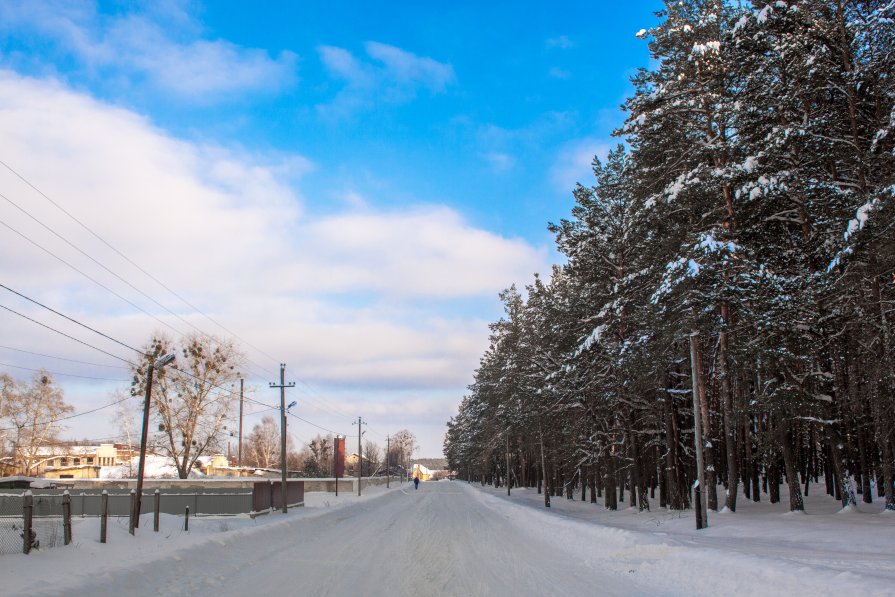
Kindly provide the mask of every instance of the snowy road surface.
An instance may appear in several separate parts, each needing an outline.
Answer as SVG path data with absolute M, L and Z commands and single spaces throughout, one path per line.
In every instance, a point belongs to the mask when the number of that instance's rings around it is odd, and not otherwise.
M 74 587 L 67 594 L 88 595 L 265 595 L 323 595 L 344 596 L 379 595 L 620 595 L 641 593 L 629 578 L 594 569 L 587 559 L 568 550 L 482 501 L 481 493 L 461 482 L 423 483 L 417 492 L 409 483 L 380 497 L 310 518 L 299 518 L 282 524 L 205 543 L 197 550 L 182 550 L 138 568 L 102 575 L 86 585 Z
M 785 503 L 742 501 L 736 513 L 710 513 L 710 528 L 696 532 L 691 513 L 656 508 L 649 513 L 630 508 L 612 512 L 580 499 L 555 498 L 549 510 L 534 489 L 514 489 L 510 498 L 504 490 L 460 481 L 423 483 L 417 492 L 407 483 L 365 489 L 364 495 L 308 493 L 305 507 L 258 517 L 198 517 L 185 532 L 183 516 L 163 515 L 160 533 L 154 533 L 148 515 L 135 536 L 128 535 L 126 518 L 110 519 L 109 543 L 100 544 L 98 518 L 74 518 L 74 544 L 0 557 L 0 595 L 29 595 L 247 595 L 251 597 L 308 595 L 363 596 L 484 596 L 615 595 L 776 597 L 859 594 L 863 597 L 891 597 L 895 591 L 895 515 L 882 512 L 882 500 L 843 511 L 838 502 L 816 490 L 806 497 L 806 513 L 789 514 Z

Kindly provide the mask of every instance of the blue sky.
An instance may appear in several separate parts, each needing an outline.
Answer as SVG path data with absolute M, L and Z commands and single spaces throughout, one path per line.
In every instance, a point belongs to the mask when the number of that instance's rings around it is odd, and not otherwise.
M 501 314 L 496 292 L 512 283 L 523 284 L 558 260 L 545 225 L 568 215 L 575 181 L 589 182 L 589 161 L 611 147 L 633 70 L 648 63 L 647 47 L 634 33 L 655 24 L 660 2 L 448 3 L 431 8 L 418 4 L 255 2 L 64 3 L 29 1 L 0 5 L 0 158 L 188 300 L 264 353 L 249 354 L 259 365 L 248 373 L 260 400 L 277 359 L 287 362 L 303 384 L 306 418 L 342 432 L 357 414 L 369 419 L 379 435 L 406 427 L 418 434 L 423 455 L 439 455 L 444 422 L 454 412 L 487 341 L 487 323 Z M 0 273 L 9 285 L 140 344 L 159 324 L 3 229 L 2 241 L 18 254 L 0 258 Z M 210 332 L 220 331 L 123 263 L 50 208 L 13 174 L 0 173 L 0 189 L 140 288 Z M 18 349 L 70 357 L 79 351 L 11 319 L 2 323 L 20 331 Z M 106 404 L 112 384 L 89 384 L 59 377 L 79 411 Z M 0 349 L 0 362 L 73 373 L 63 362 Z M 71 435 L 93 437 L 115 433 L 107 414 L 72 420 Z M 39 241 L 44 233 L 8 205 L 0 205 L 0 218 Z M 139 297 L 132 299 L 161 320 L 170 317 Z M 294 427 L 298 441 L 307 441 L 317 429 Z

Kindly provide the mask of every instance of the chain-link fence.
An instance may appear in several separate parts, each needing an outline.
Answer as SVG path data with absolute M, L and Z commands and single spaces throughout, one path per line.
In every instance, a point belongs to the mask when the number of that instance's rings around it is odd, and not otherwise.
M 61 495 L 41 495 L 32 497 L 31 527 L 32 531 L 31 549 L 46 549 L 63 545 L 64 536 Z M 0 499 L 0 555 L 24 552 L 25 531 L 24 500 L 23 494 L 18 496 L 1 496 L 5 499 Z

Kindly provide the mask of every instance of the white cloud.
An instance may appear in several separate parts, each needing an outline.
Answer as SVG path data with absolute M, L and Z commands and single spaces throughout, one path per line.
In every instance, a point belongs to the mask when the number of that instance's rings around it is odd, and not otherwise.
M 455 82 L 455 74 L 451 65 L 440 63 L 428 57 L 419 57 L 411 53 L 396 47 L 371 41 L 365 44 L 365 49 L 370 57 L 384 64 L 388 77 L 404 84 L 418 84 L 434 92 L 444 92 L 447 86 Z
M 606 158 L 612 146 L 608 143 L 596 138 L 588 137 L 570 141 L 559 148 L 550 172 L 551 178 L 557 190 L 571 192 L 578 182 L 586 186 L 594 184 L 592 164 L 595 156 L 602 160 Z
M 513 156 L 506 153 L 496 151 L 483 154 L 483 158 L 488 162 L 492 169 L 498 172 L 506 172 L 512 169 L 516 165 L 516 160 Z
M 298 366 L 299 375 L 319 385 L 416 389 L 418 398 L 450 388 L 461 394 L 487 341 L 487 324 L 473 314 L 442 318 L 436 305 L 447 301 L 491 298 L 502 288 L 548 266 L 546 250 L 475 227 L 450 207 L 420 203 L 388 211 L 377 210 L 358 196 L 325 217 L 313 217 L 303 210 L 304 199 L 293 182 L 315 165 L 302 156 L 253 156 L 244 150 L 198 145 L 171 137 L 141 116 L 74 92 L 58 82 L 31 79 L 0 70 L 0 135 L 4 140 L 2 159 L 117 248 L 202 310 L 265 352 L 249 351 L 255 361 L 269 363 L 268 353 Z M 0 227 L 0 280 L 132 345 L 141 345 L 161 323 L 107 292 L 6 229 Z M 45 201 L 14 175 L 0 167 L 0 192 L 192 324 L 221 334 L 214 325 L 166 292 Z M 149 301 L 0 199 L 0 218 L 164 322 L 184 331 L 189 325 Z M 111 364 L 116 362 L 2 311 L 0 321 L 17 348 Z M 6 293 L 0 303 L 30 313 L 118 355 L 128 351 L 64 322 Z M 76 367 L 72 372 L 95 374 L 100 370 Z M 106 396 L 93 394 L 94 407 Z
M 456 77 L 452 66 L 427 57 L 421 57 L 397 47 L 370 41 L 364 45 L 369 61 L 361 61 L 346 49 L 332 46 L 321 46 L 317 48 L 321 61 L 332 77 L 345 82 L 346 86 L 338 92 L 332 102 L 317 106 L 321 112 L 339 116 L 346 116 L 360 110 L 368 109 L 380 102 L 399 104 L 412 100 L 421 88 L 435 94 L 445 92 L 448 87 L 456 83 Z
M 455 210 L 441 206 L 421 206 L 412 209 L 390 212 L 348 212 L 320 219 L 301 227 L 299 247 L 317 256 L 317 260 L 296 263 L 293 268 L 294 275 L 311 287 L 324 292 L 349 292 L 361 290 L 403 297 L 453 297 L 486 296 L 516 280 L 530 278 L 533 266 L 546 263 L 545 253 L 520 240 L 507 239 L 469 225 Z
M 0 16 L 8 28 L 30 31 L 75 56 L 89 74 L 102 76 L 106 79 L 122 79 L 138 85 L 143 78 L 161 91 L 189 99 L 210 102 L 241 93 L 275 93 L 295 83 L 298 57 L 287 50 L 272 58 L 265 50 L 242 47 L 223 40 L 201 39 L 198 25 L 178 6 L 152 9 L 151 15 L 126 14 L 119 17 L 100 17 L 91 5 L 50 2 L 35 2 L 5 4 L 0 11 Z
M 373 83 L 374 78 L 365 65 L 361 64 L 350 52 L 342 48 L 330 46 L 319 46 L 318 51 L 321 60 L 328 71 L 335 77 L 343 80 L 354 86 L 367 87 Z
M 277 92 L 295 82 L 297 55 L 285 50 L 275 57 L 270 57 L 266 50 L 245 48 L 223 40 L 195 40 L 185 43 L 178 43 L 168 38 L 163 30 L 145 19 L 131 18 L 118 22 L 105 40 L 105 45 L 113 47 L 117 65 L 130 67 L 145 73 L 159 88 L 189 97 L 207 99 L 219 94 L 229 94 L 249 91 L 269 93 Z
M 568 49 L 574 47 L 575 43 L 569 38 L 565 35 L 561 35 L 554 38 L 549 38 L 546 43 L 547 47 L 554 48 L 564 49 Z

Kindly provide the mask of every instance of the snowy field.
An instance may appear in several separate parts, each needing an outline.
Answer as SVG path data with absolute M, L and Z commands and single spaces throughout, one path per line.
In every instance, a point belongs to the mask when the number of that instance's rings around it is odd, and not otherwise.
M 0 595 L 271 595 L 718 595 L 831 595 L 836 594 L 895 595 L 895 516 L 881 513 L 881 503 L 859 506 L 857 511 L 838 513 L 838 503 L 821 494 L 806 499 L 807 514 L 787 514 L 785 504 L 754 503 L 741 499 L 737 514 L 709 512 L 709 529 L 695 531 L 692 512 L 606 512 L 598 505 L 555 497 L 548 511 L 536 491 L 514 489 L 509 499 L 504 490 L 456 481 L 423 483 L 417 492 L 408 483 L 367 489 L 363 495 L 308 493 L 306 507 L 259 517 L 192 518 L 189 532 L 182 531 L 183 518 L 163 516 L 160 533 L 152 533 L 151 517 L 143 517 L 137 537 L 128 536 L 126 519 L 110 520 L 109 543 L 100 545 L 97 519 L 75 519 L 73 546 L 0 558 Z

